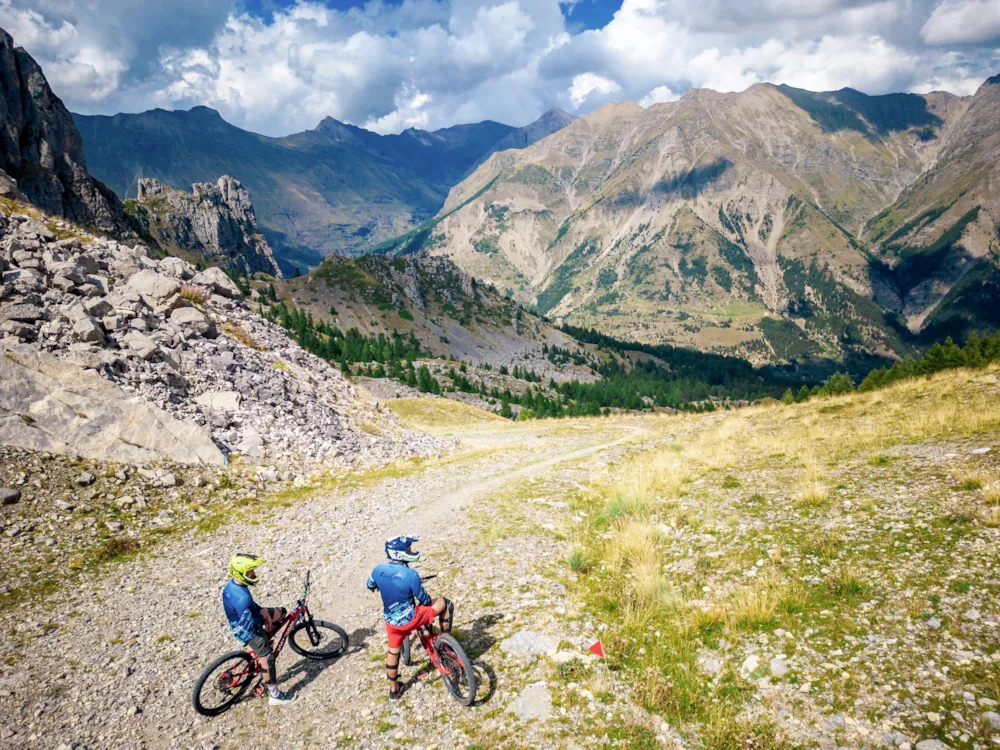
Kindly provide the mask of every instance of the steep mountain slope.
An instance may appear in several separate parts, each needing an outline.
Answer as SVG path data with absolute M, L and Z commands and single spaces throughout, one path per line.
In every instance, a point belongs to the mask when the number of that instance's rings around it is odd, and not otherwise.
M 122 221 L 121 205 L 113 193 L 88 174 L 81 138 L 67 109 L 50 88 L 40 67 L 23 48 L 15 48 L 12 38 L 0 28 L 0 195 L 17 200 L 23 199 L 49 214 L 67 218 L 80 224 L 105 230 L 118 230 Z
M 692 89 L 679 101 L 642 108 L 631 102 L 609 104 L 526 149 L 495 154 L 452 192 L 440 215 L 421 240 L 387 247 L 393 252 L 422 250 L 451 258 L 467 272 L 508 289 L 546 314 L 598 327 L 624 338 L 685 343 L 768 362 L 821 356 L 853 360 L 897 356 L 910 350 L 911 333 L 894 313 L 875 300 L 886 284 L 860 234 L 865 222 L 921 177 L 969 122 L 970 101 L 946 94 L 869 96 L 850 90 L 820 93 L 763 84 L 733 95 Z
M 139 178 L 150 177 L 174 188 L 186 189 L 193 183 L 211 181 L 226 173 L 241 181 L 252 192 L 262 230 L 288 272 L 295 266 L 315 266 L 326 253 L 356 254 L 433 216 L 442 206 L 450 188 L 459 181 L 501 140 L 520 131 L 491 121 L 428 132 L 411 129 L 397 135 L 382 136 L 326 117 L 315 129 L 277 139 L 247 132 L 224 121 L 216 111 L 198 106 L 190 111 L 154 110 L 138 114 L 107 116 L 75 116 L 94 172 L 122 197 L 135 197 Z M 548 134 L 561 120 L 550 118 L 519 136 L 524 143 Z
M 1000 327 L 1000 201 L 1000 186 L 997 182 L 1000 159 L 1000 76 L 988 79 L 973 97 L 964 116 L 945 138 L 935 165 L 866 226 L 866 236 L 879 258 L 875 273 L 877 298 L 885 305 L 902 313 L 911 326 L 929 340 L 951 335 L 964 339 L 972 330 L 988 330 Z
M 484 161 L 492 154 L 501 151 L 511 149 L 523 149 L 568 126 L 579 118 L 557 108 L 553 108 L 544 114 L 536 121 L 513 131 L 500 140 L 481 156 L 476 166 Z
M 145 232 L 165 250 L 173 254 L 185 255 L 195 262 L 219 263 L 247 274 L 262 272 L 277 276 L 281 274 L 271 248 L 260 232 L 249 194 L 241 183 L 225 175 L 215 183 L 195 183 L 192 194 L 165 186 L 150 177 L 138 180 L 138 199 L 126 201 L 125 210 L 139 222 Z

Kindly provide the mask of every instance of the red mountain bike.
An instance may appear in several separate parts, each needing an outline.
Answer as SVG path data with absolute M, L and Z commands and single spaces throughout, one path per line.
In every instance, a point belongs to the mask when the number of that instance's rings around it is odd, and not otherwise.
M 216 716 L 227 710 L 239 700 L 258 676 L 266 673 L 267 668 L 252 649 L 232 651 L 220 657 L 204 671 L 195 686 L 193 694 L 193 702 L 196 712 L 206 716 Z M 307 600 L 311 586 L 309 570 L 305 582 L 305 592 L 280 629 L 280 636 L 273 648 L 276 660 L 287 639 L 293 651 L 306 658 L 314 660 L 326 660 L 336 658 L 345 652 L 349 643 L 347 633 L 337 625 L 326 621 L 314 619 L 307 606 Z M 265 688 L 262 679 L 254 686 L 253 695 L 258 696 L 264 693 Z
M 418 629 L 415 633 L 427 654 L 429 660 L 443 677 L 445 685 L 454 699 L 464 706 L 470 706 L 474 700 L 477 688 L 477 680 L 471 663 L 458 641 L 449 634 L 438 633 L 429 625 Z M 408 666 L 412 665 L 412 635 L 404 641 L 401 658 L 402 663 Z M 449 622 L 454 624 L 454 607 L 452 602 L 448 600 Z M 421 576 L 421 583 L 438 577 L 435 575 Z M 423 679 L 430 673 L 418 675 L 418 679 Z

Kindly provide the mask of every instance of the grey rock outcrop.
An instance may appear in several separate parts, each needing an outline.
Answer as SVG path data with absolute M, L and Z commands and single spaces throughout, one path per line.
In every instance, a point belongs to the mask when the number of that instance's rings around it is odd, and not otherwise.
M 228 176 L 222 176 L 217 183 L 195 183 L 192 195 L 148 178 L 139 180 L 136 217 L 147 231 L 159 242 L 169 247 L 201 254 L 209 261 L 223 260 L 228 267 L 243 269 L 251 273 L 259 271 L 280 277 L 281 273 L 269 244 L 260 231 L 248 191 L 240 182 Z
M 145 462 L 167 458 L 184 463 L 222 465 L 225 459 L 208 432 L 192 422 L 177 420 L 158 407 L 128 398 L 124 392 L 92 371 L 86 371 L 49 355 L 18 349 L 0 359 L 0 444 L 111 461 Z M 85 477 L 78 483 L 89 484 Z
M 24 49 L 15 46 L 9 34 L 0 29 L 0 171 L 0 194 L 16 200 L 22 197 L 46 213 L 64 217 L 76 223 L 109 231 L 120 230 L 123 218 L 121 203 L 111 191 L 88 174 L 81 137 L 68 110 L 50 88 L 40 67 Z

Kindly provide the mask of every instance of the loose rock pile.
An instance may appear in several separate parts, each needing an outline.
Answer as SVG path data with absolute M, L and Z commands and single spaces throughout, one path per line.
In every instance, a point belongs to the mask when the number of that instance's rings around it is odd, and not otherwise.
M 278 328 L 252 312 L 229 277 L 217 267 L 201 271 L 177 257 L 156 258 L 142 245 L 128 246 L 111 239 L 85 236 L 63 222 L 47 224 L 25 214 L 0 215 L 0 352 L 28 383 L 23 395 L 0 390 L 0 419 L 20 428 L 3 431 L 2 443 L 20 445 L 16 434 L 31 433 L 30 448 L 70 454 L 74 446 L 60 444 L 66 430 L 82 429 L 117 435 L 121 456 L 108 444 L 96 458 L 134 460 L 129 449 L 148 449 L 150 458 L 185 460 L 154 435 L 133 438 L 135 420 L 148 419 L 130 412 L 129 404 L 152 406 L 162 427 L 154 432 L 174 432 L 177 421 L 203 429 L 218 448 L 220 463 L 233 454 L 299 465 L 373 463 L 440 450 L 440 441 L 403 430 L 388 411 L 347 382 L 335 368 L 302 350 Z M 81 397 L 71 375 L 80 371 L 80 384 L 88 380 L 82 371 L 93 371 L 128 394 L 87 392 L 88 407 L 75 414 L 66 411 L 67 401 Z M 30 395 L 32 378 L 43 371 L 70 395 L 56 403 Z M 108 418 L 100 405 L 112 400 L 121 417 Z M 200 453 L 197 461 L 216 463 Z

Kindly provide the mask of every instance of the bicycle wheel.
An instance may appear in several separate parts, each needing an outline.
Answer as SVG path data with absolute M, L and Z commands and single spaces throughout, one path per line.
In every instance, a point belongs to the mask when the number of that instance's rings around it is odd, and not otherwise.
M 193 694 L 193 704 L 196 711 L 205 716 L 216 716 L 225 711 L 238 701 L 250 685 L 256 673 L 253 658 L 246 651 L 233 651 L 219 658 L 206 669 L 196 683 Z
M 408 636 L 404 641 L 401 651 L 401 664 L 408 667 L 412 665 L 412 644 L 413 636 Z
M 288 641 L 293 651 L 307 658 L 317 660 L 325 660 L 335 658 L 344 653 L 349 645 L 348 635 L 342 628 L 330 622 L 319 620 L 311 620 L 297 623 L 290 633 Z
M 450 635 L 442 634 L 436 639 L 435 646 L 439 661 L 438 669 L 443 675 L 445 684 L 452 696 L 463 706 L 469 706 L 475 699 L 476 687 L 476 678 L 471 663 L 460 644 Z

